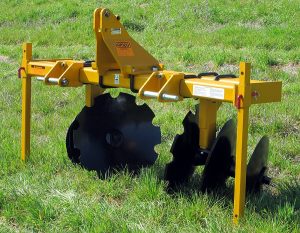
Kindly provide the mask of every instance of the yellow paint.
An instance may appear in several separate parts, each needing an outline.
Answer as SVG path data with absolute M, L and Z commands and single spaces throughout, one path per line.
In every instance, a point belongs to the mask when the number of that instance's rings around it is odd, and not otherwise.
M 199 145 L 201 149 L 209 149 L 211 146 L 215 138 L 216 134 L 216 125 L 217 111 L 219 108 L 221 104 L 221 102 L 212 101 L 205 99 L 200 99 L 198 120 L 199 132 L 200 137 L 199 138 Z
M 88 67 L 80 69 L 79 74 L 79 79 L 81 83 L 84 83 L 98 85 L 99 83 L 99 75 L 98 71 L 94 69 L 91 67 Z
M 179 101 L 183 99 L 180 92 L 181 81 L 184 79 L 184 73 L 181 73 L 173 71 L 160 71 L 158 72 L 153 72 L 150 76 L 150 77 L 145 80 L 143 85 L 140 87 L 138 96 L 143 99 L 146 99 L 155 98 L 160 102 L 166 102 Z M 144 95 L 144 91 L 148 91 L 152 92 L 157 93 L 157 97 L 148 97 Z M 164 98 L 164 94 L 170 95 L 179 98 L 173 100 Z M 139 78 L 139 76 L 136 76 L 137 81 Z
M 96 62 L 100 76 L 111 69 L 120 69 L 123 74 L 138 74 L 147 72 L 152 74 L 152 67 L 156 67 L 160 70 L 160 65 L 158 61 L 141 46 L 136 41 L 132 39 L 115 15 L 109 10 L 104 8 L 104 9 L 99 8 L 94 11 L 94 29 L 97 43 L 96 50 Z
M 252 80 L 251 83 L 251 95 L 253 95 L 251 99 L 251 104 L 257 104 L 273 102 L 277 102 L 281 101 L 282 87 L 282 82 L 278 81 L 274 82 L 263 82 Z
M 94 104 L 94 98 L 98 96 L 103 93 L 104 89 L 103 89 L 98 86 L 93 85 L 89 84 L 87 84 L 86 87 L 86 106 L 88 107 L 92 107 Z
M 21 76 L 22 82 L 22 112 L 21 143 L 21 158 L 24 162 L 30 153 L 30 129 L 31 107 L 31 77 L 26 74 L 28 73 L 24 72 L 23 71 Z M 27 69 L 27 61 L 31 60 L 32 58 L 32 45 L 29 43 L 23 45 L 22 50 L 23 48 L 23 52 L 22 67 L 24 67 L 26 71 Z
M 202 98 L 213 100 L 216 100 L 224 102 L 230 102 L 234 103 L 235 97 L 236 88 L 238 84 L 233 83 L 224 81 L 223 79 L 219 81 L 215 81 L 210 79 L 205 79 L 201 78 L 201 79 L 196 78 L 194 79 L 185 79 L 182 83 L 180 92 L 183 97 L 193 97 L 197 98 L 202 96 L 200 96 L 195 94 L 194 92 L 194 88 L 198 86 L 210 88 L 215 88 L 224 89 L 224 98 L 222 99 L 217 99 L 213 98 L 203 97 Z
M 182 79 L 183 81 L 184 75 L 183 73 L 173 73 L 175 74 L 171 74 L 167 80 L 161 88 L 160 88 L 158 97 L 158 101 L 163 102 L 171 102 L 175 100 L 167 100 L 163 98 L 163 94 L 173 95 L 174 96 L 178 96 L 178 100 L 177 101 L 183 100 L 183 98 L 184 97 L 180 96 L 180 83 Z
M 159 72 L 153 72 L 150 76 L 141 87 L 139 90 L 138 95 L 141 99 L 148 99 L 150 98 L 143 95 L 144 91 L 146 91 L 159 92 L 159 91 L 161 87 L 161 83 L 166 81 L 164 76 L 160 76 L 160 78 L 158 78 Z
M 238 108 L 237 127 L 237 131 L 236 154 L 235 175 L 234 196 L 234 210 L 233 217 L 234 223 L 238 223 L 239 218 L 243 216 L 244 212 L 245 202 L 246 176 L 247 151 L 248 129 L 249 108 L 251 99 L 250 86 L 250 63 L 241 62 L 240 67 L 240 83 L 238 91 L 238 95 L 242 95 L 243 99 L 240 110 Z
M 49 71 L 44 77 L 44 83 L 47 85 L 58 85 L 56 84 L 50 83 L 49 80 L 51 78 L 57 78 L 57 79 L 62 75 L 60 74 L 64 73 L 67 68 L 67 64 L 63 61 L 57 61 Z
M 83 68 L 83 64 L 84 63 L 75 61 L 71 63 L 66 69 L 58 78 L 58 84 L 59 86 L 74 87 L 82 86 L 83 85 L 80 81 L 79 74 L 80 74 L 79 70 Z M 64 84 L 63 81 L 67 80 L 67 84 Z

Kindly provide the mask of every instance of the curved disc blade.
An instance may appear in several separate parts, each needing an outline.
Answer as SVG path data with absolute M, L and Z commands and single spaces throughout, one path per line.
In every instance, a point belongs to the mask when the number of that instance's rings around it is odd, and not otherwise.
M 153 164 L 157 158 L 157 154 L 154 150 L 154 146 L 160 142 L 160 128 L 152 125 L 152 121 L 154 114 L 149 107 L 145 104 L 141 106 L 136 105 L 134 96 L 125 93 L 121 93 L 117 98 L 113 98 L 108 94 L 104 94 L 97 97 L 93 107 L 84 107 L 75 119 L 79 124 L 78 129 L 73 130 L 73 137 L 74 147 L 80 151 L 79 161 L 82 166 L 89 170 L 95 170 L 103 174 L 109 169 L 113 169 L 126 166 L 130 169 L 136 169 L 142 166 L 148 166 Z
M 74 148 L 73 133 L 74 130 L 78 128 L 78 122 L 75 120 L 74 120 L 69 127 L 66 136 L 66 147 L 68 156 L 70 160 L 74 163 L 79 163 L 79 159 L 80 151 L 76 148 Z
M 197 147 L 198 147 L 199 137 L 199 130 L 198 126 L 196 122 L 196 117 L 190 110 L 185 117 L 183 121 L 184 131 L 181 135 L 176 135 L 171 148 L 170 151 L 173 154 L 174 158 L 185 159 L 187 155 L 183 156 L 181 155 L 186 154 L 187 150 L 194 150 L 196 146 Z M 187 157 L 192 156 L 188 152 L 189 156 Z
M 233 157 L 235 153 L 236 133 L 236 129 L 234 121 L 232 120 L 227 121 L 219 133 L 215 141 L 212 146 L 207 158 L 204 170 L 203 171 L 201 179 L 201 186 L 200 188 L 202 192 L 209 191 L 217 187 L 225 185 L 226 180 L 229 176 L 230 168 L 233 162 Z
M 260 191 L 262 184 L 262 179 L 266 170 L 267 166 L 268 155 L 269 147 L 269 140 L 267 136 L 263 136 L 257 145 L 251 157 L 247 166 L 247 175 L 246 188 L 248 192 L 256 192 Z
M 196 116 L 192 112 L 188 112 L 183 121 L 184 131 L 182 135 L 176 135 L 174 140 L 170 151 L 173 155 L 173 161 L 166 165 L 165 172 L 165 178 L 169 183 L 169 187 L 172 187 L 188 181 L 189 178 L 193 175 L 195 168 L 194 162 L 195 160 L 195 154 L 198 147 L 199 137 L 199 130 L 198 126 L 196 122 Z

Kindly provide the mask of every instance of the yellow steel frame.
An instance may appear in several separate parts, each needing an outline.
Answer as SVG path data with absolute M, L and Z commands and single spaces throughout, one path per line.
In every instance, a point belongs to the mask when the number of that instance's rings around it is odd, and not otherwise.
M 271 82 L 250 80 L 250 63 L 240 62 L 240 73 L 238 78 L 225 78 L 218 81 L 209 76 L 197 78 L 184 79 L 188 73 L 165 70 L 163 65 L 161 64 L 136 42 L 131 38 L 119 21 L 120 18 L 107 9 L 98 8 L 94 13 L 94 30 L 96 38 L 96 59 L 89 68 L 84 66 L 84 61 L 77 61 L 70 59 L 38 60 L 32 60 L 32 45 L 26 42 L 23 46 L 23 53 L 22 66 L 19 71 L 22 81 L 22 145 L 21 156 L 24 161 L 30 153 L 31 78 L 35 77 L 47 85 L 55 85 L 63 87 L 75 87 L 86 85 L 86 106 L 91 107 L 95 97 L 102 94 L 106 87 L 117 87 L 128 88 L 138 91 L 138 96 L 143 99 L 154 98 L 161 102 L 180 101 L 184 98 L 198 98 L 200 102 L 198 123 L 201 136 L 199 143 L 200 149 L 209 149 L 215 137 L 217 112 L 222 102 L 228 102 L 234 104 L 237 109 L 237 138 L 234 199 L 234 214 L 233 219 L 236 224 L 244 212 L 246 175 L 247 146 L 249 107 L 253 104 L 281 101 L 281 82 Z

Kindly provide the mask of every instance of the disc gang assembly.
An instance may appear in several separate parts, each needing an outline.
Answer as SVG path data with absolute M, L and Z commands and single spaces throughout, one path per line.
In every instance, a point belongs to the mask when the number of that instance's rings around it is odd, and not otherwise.
M 22 145 L 21 156 L 22 160 L 26 160 L 30 153 L 31 82 L 32 78 L 42 82 L 46 85 L 64 87 L 79 87 L 85 84 L 86 90 L 86 104 L 70 125 L 66 137 L 66 145 L 68 156 L 73 163 L 78 164 L 87 169 L 96 171 L 100 176 L 105 175 L 109 170 L 127 168 L 132 171 L 154 164 L 158 156 L 153 147 L 161 142 L 160 128 L 151 124 L 155 114 L 146 104 L 140 105 L 136 104 L 134 95 L 121 93 L 116 99 L 103 91 L 109 88 L 128 88 L 140 98 L 146 100 L 151 98 L 163 103 L 181 101 L 185 98 L 193 98 L 198 100 L 195 113 L 189 111 L 183 121 L 184 132 L 175 137 L 171 150 L 174 159 L 165 166 L 165 179 L 171 189 L 188 181 L 198 165 L 204 165 L 201 181 L 200 190 L 206 192 L 225 186 L 228 177 L 234 177 L 234 202 L 233 219 L 236 224 L 244 212 L 246 191 L 251 192 L 258 192 L 264 184 L 270 184 L 270 178 L 266 176 L 269 141 L 268 136 L 263 136 L 254 150 L 247 166 L 247 151 L 249 108 L 252 104 L 260 104 L 270 102 L 277 102 L 281 100 L 282 82 L 250 80 L 250 63 L 241 62 L 239 68 L 239 75 L 225 74 L 220 74 L 213 72 L 204 72 L 199 74 L 180 72 L 168 70 L 134 40 L 129 35 L 126 30 L 120 22 L 120 18 L 107 9 L 98 8 L 94 12 L 94 22 L 93 27 L 96 39 L 96 53 L 95 60 L 81 61 L 70 59 L 56 59 L 34 60 L 32 56 L 32 43 L 23 43 L 23 53 L 22 64 L 18 71 L 19 77 L 22 81 Z M 237 123 L 232 119 L 226 122 L 220 131 L 216 134 L 216 125 L 217 111 L 223 102 L 231 103 L 235 106 L 237 113 Z

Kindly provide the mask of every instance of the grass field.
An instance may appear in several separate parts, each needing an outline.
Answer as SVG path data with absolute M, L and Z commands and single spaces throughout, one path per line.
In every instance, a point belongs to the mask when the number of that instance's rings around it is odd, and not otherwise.
M 0 5 L 0 191 L 0 232 L 214 232 L 300 232 L 300 74 L 300 5 L 298 0 L 260 1 L 248 0 L 238 1 L 166 0 L 144 1 L 140 0 L 96 1 L 63 0 L 59 1 L 33 0 L 1 0 Z M 145 169 L 137 177 L 124 172 L 112 175 L 109 179 L 99 180 L 95 172 L 89 172 L 73 165 L 67 157 L 65 146 L 65 136 L 68 126 L 84 105 L 84 88 L 74 89 L 50 88 L 33 81 L 32 134 L 32 148 L 30 160 L 25 165 L 20 159 L 21 103 L 21 83 L 16 74 L 21 60 L 21 43 L 33 42 L 33 54 L 35 58 L 71 57 L 77 59 L 94 59 L 95 41 L 92 26 L 92 14 L 95 7 L 106 7 L 121 16 L 121 20 L 134 38 L 170 69 L 195 72 L 212 71 L 237 74 L 239 61 L 249 61 L 253 64 L 252 77 L 265 80 L 283 80 L 282 102 L 250 107 L 249 152 L 253 150 L 260 137 L 266 134 L 270 136 L 269 175 L 274 178 L 272 186 L 266 187 L 260 195 L 247 197 L 246 211 L 239 227 L 232 226 L 232 214 L 233 184 L 229 181 L 228 189 L 211 194 L 201 194 L 198 189 L 202 167 L 198 169 L 189 185 L 176 195 L 170 195 L 165 192 L 166 184 L 163 179 L 164 165 L 172 159 L 169 150 L 175 135 L 183 131 L 181 123 L 186 113 L 197 103 L 193 100 L 164 105 L 156 102 L 147 102 L 156 114 L 154 123 L 162 129 L 162 142 L 156 149 L 160 156 L 153 167 Z M 226 120 L 235 116 L 235 109 L 228 104 L 221 107 L 218 117 L 218 127 L 222 126 Z M 112 95 L 117 96 L 116 90 Z

